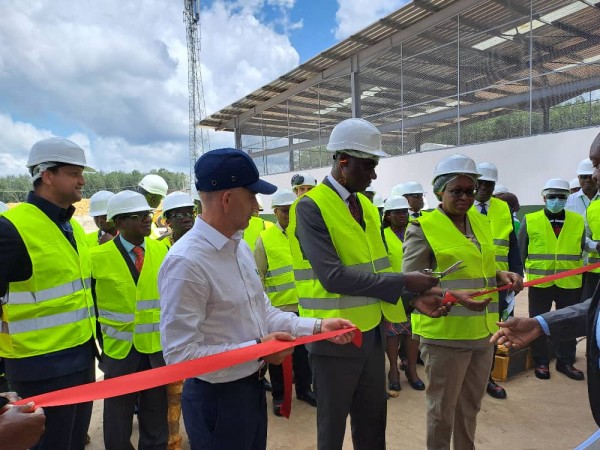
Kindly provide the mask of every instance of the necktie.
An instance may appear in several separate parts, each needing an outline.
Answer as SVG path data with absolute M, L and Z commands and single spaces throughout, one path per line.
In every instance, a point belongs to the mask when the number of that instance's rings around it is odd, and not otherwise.
M 360 224 L 361 224 L 361 213 L 356 194 L 352 193 L 348 198 L 348 204 L 350 212 L 353 218 Z
M 134 246 L 132 250 L 135 255 L 136 255 L 135 266 L 139 273 L 140 272 L 141 272 L 143 266 L 144 260 L 144 251 L 142 247 L 138 246 Z
M 487 213 L 486 204 L 484 203 L 480 203 L 481 210 L 480 208 L 480 210 L 481 214 L 486 215 L 487 215 Z

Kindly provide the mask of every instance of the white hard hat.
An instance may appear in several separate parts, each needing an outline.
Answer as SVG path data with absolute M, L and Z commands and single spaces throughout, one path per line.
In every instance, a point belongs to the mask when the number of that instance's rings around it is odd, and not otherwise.
M 546 195 L 547 192 L 552 191 L 563 191 L 570 192 L 569 182 L 563 179 L 555 178 L 556 179 L 551 179 L 546 182 L 542 191 L 542 195 Z
M 477 169 L 475 162 L 470 158 L 462 154 L 455 154 L 448 156 L 439 161 L 435 168 L 433 180 L 442 175 L 455 174 L 469 174 L 474 176 L 475 178 L 479 178 L 480 174 Z
M 264 209 L 264 204 L 262 199 L 260 195 L 256 195 L 256 199 L 259 207 L 259 211 L 263 211 Z
M 578 177 L 574 177 L 576 178 L 571 179 L 569 183 L 570 189 L 580 188 L 580 185 Z
M 161 195 L 162 197 L 166 197 L 168 189 L 168 186 L 166 182 L 161 176 L 154 174 L 149 174 L 142 178 L 142 180 L 137 184 L 146 191 L 152 194 Z
M 393 195 L 385 201 L 384 212 L 392 210 L 409 209 L 410 207 L 406 198 L 402 195 Z
M 192 197 L 188 194 L 184 192 L 179 191 L 175 191 L 167 195 L 163 201 L 162 208 L 162 214 L 170 210 L 183 207 L 195 207 Z
M 592 161 L 588 158 L 586 158 L 579 163 L 577 169 L 577 175 L 591 175 L 594 173 L 594 169 Z
M 8 210 L 9 208 L 7 204 L 3 202 L 0 201 L 0 213 L 2 213 Z
M 410 181 L 403 184 L 403 191 L 401 195 L 414 194 L 424 194 L 425 192 L 421 184 L 417 182 L 413 181 Z
M 93 217 L 107 215 L 107 206 L 109 199 L 113 197 L 115 194 L 111 192 L 105 190 L 101 190 L 92 195 L 90 199 L 89 208 L 89 215 Z
M 376 193 L 375 194 L 373 198 L 373 205 L 377 207 L 378 208 L 382 208 L 384 207 L 384 203 L 383 198 L 382 196 Z
M 149 211 L 154 210 L 148 204 L 145 197 L 141 194 L 130 190 L 125 190 L 116 194 L 108 200 L 107 211 L 107 220 L 112 220 L 113 217 L 122 214 Z
M 498 182 L 498 172 L 497 168 L 495 164 L 490 162 L 483 162 L 476 165 L 478 171 L 481 175 L 478 180 L 485 181 L 489 181 Z
M 496 184 L 493 192 L 493 196 L 494 195 L 505 193 L 509 193 L 509 192 L 508 188 L 504 185 L 497 183 Z
M 404 195 L 404 184 L 398 184 L 393 187 L 391 192 L 391 196 L 395 196 L 399 195 L 400 196 Z
M 52 137 L 35 142 L 30 151 L 26 167 L 30 169 L 42 163 L 48 163 L 53 162 L 79 166 L 83 167 L 86 172 L 94 172 L 96 171 L 87 165 L 87 164 L 84 150 L 77 144 L 67 139 L 59 137 Z
M 311 175 L 307 173 L 298 173 L 293 176 L 291 181 L 292 189 L 296 189 L 300 186 L 313 186 L 313 187 L 317 185 L 317 180 Z
M 271 207 L 274 208 L 278 206 L 287 206 L 292 205 L 297 198 L 293 191 L 286 189 L 278 189 L 273 195 L 271 199 Z
M 326 150 L 335 152 L 347 150 L 352 150 L 369 155 L 380 157 L 388 156 L 381 148 L 381 132 L 372 124 L 364 119 L 357 118 L 353 118 L 342 121 L 333 128 Z

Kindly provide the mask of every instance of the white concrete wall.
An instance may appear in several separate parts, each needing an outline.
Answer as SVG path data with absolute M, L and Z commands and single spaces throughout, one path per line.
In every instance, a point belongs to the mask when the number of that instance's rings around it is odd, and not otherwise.
M 568 181 L 576 176 L 576 167 L 581 160 L 588 157 L 589 149 L 594 138 L 600 131 L 600 126 L 576 130 L 459 147 L 382 159 L 377 169 L 378 178 L 371 184 L 384 198 L 388 197 L 393 186 L 410 180 L 420 182 L 425 188 L 429 206 L 433 207 L 437 201 L 431 191 L 432 174 L 437 162 L 445 156 L 455 153 L 462 153 L 474 159 L 476 163 L 490 161 L 497 165 L 499 172 L 499 183 L 506 185 L 510 191 L 517 195 L 522 205 L 542 205 L 540 193 L 545 182 L 551 178 L 562 178 Z M 291 178 L 295 172 L 265 176 L 264 178 L 282 188 L 290 188 Z M 308 171 L 320 181 L 329 172 L 330 168 L 321 168 Z M 264 199 L 265 213 L 270 213 L 270 200 L 266 195 Z

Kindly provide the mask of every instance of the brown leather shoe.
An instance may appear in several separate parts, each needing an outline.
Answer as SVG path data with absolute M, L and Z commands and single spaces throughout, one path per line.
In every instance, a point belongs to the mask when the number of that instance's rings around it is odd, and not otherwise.
M 585 379 L 584 373 L 580 370 L 575 368 L 572 364 L 556 364 L 556 370 L 564 374 L 568 377 L 574 380 L 580 381 Z
M 550 378 L 549 366 L 545 365 L 537 365 L 534 371 L 535 375 L 538 379 L 542 379 L 545 380 Z

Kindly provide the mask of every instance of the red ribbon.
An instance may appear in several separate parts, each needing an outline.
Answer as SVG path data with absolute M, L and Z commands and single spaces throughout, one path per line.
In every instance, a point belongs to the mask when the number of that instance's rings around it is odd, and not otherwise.
M 37 407 L 53 407 L 88 402 L 105 398 L 109 398 L 149 389 L 159 386 L 168 384 L 188 378 L 192 378 L 239 364 L 247 362 L 300 345 L 332 338 L 354 330 L 353 344 L 359 347 L 363 344 L 361 331 L 353 327 L 339 330 L 308 336 L 299 337 L 292 341 L 271 340 L 263 343 L 203 357 L 193 360 L 139 372 L 132 374 L 77 386 L 55 391 L 23 399 L 14 404 L 19 405 L 34 402 Z M 288 368 L 288 383 L 285 394 L 288 398 L 287 418 L 291 408 L 291 359 Z
M 548 282 L 554 281 L 558 279 L 565 278 L 593 270 L 600 267 L 600 262 L 557 273 L 533 280 L 530 280 L 523 283 L 524 287 L 529 287 L 534 286 Z M 513 285 L 512 284 L 508 284 L 493 289 L 475 292 L 471 294 L 471 297 L 479 297 L 493 293 L 511 289 Z M 444 297 L 444 304 L 451 303 L 456 303 L 457 299 L 448 292 Z

